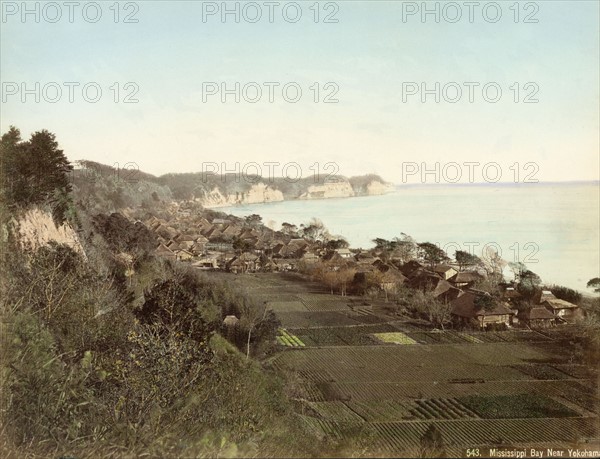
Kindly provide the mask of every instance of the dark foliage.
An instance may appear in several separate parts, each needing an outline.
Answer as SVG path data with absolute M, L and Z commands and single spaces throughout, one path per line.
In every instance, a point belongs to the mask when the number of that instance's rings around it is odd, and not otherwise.
M 575 290 L 567 287 L 555 285 L 551 287 L 551 291 L 556 298 L 564 300 L 570 302 L 574 304 L 579 304 L 582 298 L 581 294 Z
M 7 206 L 24 208 L 38 204 L 47 204 L 51 206 L 54 220 L 56 224 L 60 224 L 66 219 L 70 204 L 70 197 L 71 185 L 69 181 L 69 174 L 72 168 L 62 150 L 58 149 L 58 143 L 54 135 L 46 130 L 35 132 L 28 141 L 23 141 L 17 128 L 11 127 L 7 133 L 3 134 L 0 144 L 0 195 Z
M 132 252 L 140 254 L 146 254 L 151 251 L 157 246 L 158 242 L 153 232 L 140 222 L 132 223 L 125 217 L 118 213 L 113 213 L 109 215 L 103 214 L 99 214 L 92 218 L 92 223 L 95 230 L 102 235 L 111 248 L 115 250 L 122 251 Z

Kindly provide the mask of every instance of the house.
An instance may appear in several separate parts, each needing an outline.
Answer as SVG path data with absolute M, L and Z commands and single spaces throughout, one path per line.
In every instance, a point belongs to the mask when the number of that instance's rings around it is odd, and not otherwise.
M 194 255 L 190 252 L 184 249 L 179 249 L 181 250 L 175 250 L 174 252 L 176 256 L 176 259 L 182 261 L 187 261 L 192 259 Z
M 195 244 L 193 241 L 180 241 L 179 244 L 180 248 L 190 251 Z
M 173 240 L 170 240 L 166 245 L 170 250 L 174 252 L 178 250 L 184 249 L 184 247 L 182 246 L 177 242 Z
M 555 298 L 553 299 L 547 299 L 542 302 L 543 306 L 550 311 L 558 318 L 567 321 L 575 319 L 577 315 L 579 307 L 576 305 L 564 300 Z
M 466 287 L 470 286 L 483 279 L 482 275 L 476 272 L 459 272 L 447 280 L 455 285 L 454 286 L 459 288 Z
M 356 260 L 358 264 L 365 265 L 371 265 L 378 260 L 380 259 L 373 256 L 373 255 L 368 252 L 361 252 L 355 256 L 355 260 Z
M 178 235 L 173 239 L 176 241 L 180 243 L 183 242 L 194 242 L 195 238 L 195 236 L 188 234 L 183 234 L 183 233 Z
M 234 273 L 255 272 L 257 269 L 259 257 L 255 255 L 248 252 L 244 252 L 239 256 L 237 256 L 230 260 L 226 265 L 227 270 Z
M 343 259 L 348 259 L 353 257 L 353 255 L 349 248 L 341 248 L 340 249 L 336 249 L 335 252 Z
M 225 252 L 232 251 L 233 249 L 233 244 L 229 243 L 217 242 L 207 242 L 209 243 L 205 243 L 205 250 L 210 251 Z
M 295 271 L 297 267 L 299 259 L 283 259 L 279 258 L 273 260 L 274 263 L 277 271 Z
M 221 230 L 218 227 L 214 226 L 209 227 L 209 228 L 202 232 L 202 235 L 208 239 L 209 240 L 214 240 L 218 238 L 222 238 L 223 235 Z
M 398 270 L 394 268 L 392 268 L 382 273 L 380 281 L 380 287 L 387 293 L 396 293 L 398 289 L 398 286 L 402 284 L 406 281 L 406 277 Z
M 167 258 L 172 260 L 176 260 L 176 254 L 170 249 L 165 245 L 161 242 L 158 247 L 155 250 L 155 254 L 160 257 Z
M 225 236 L 229 237 L 233 237 L 237 236 L 242 232 L 242 228 L 236 225 L 231 224 L 233 225 L 229 225 L 222 230 L 222 234 Z
M 521 296 L 521 294 L 513 287 L 506 287 L 506 288 L 503 293 L 503 298 L 508 301 L 510 302 L 518 300 Z
M 477 298 L 481 296 L 471 292 L 465 292 L 450 303 L 451 309 L 451 314 L 455 322 L 459 324 L 476 326 L 482 329 L 498 327 L 507 327 L 512 325 L 512 318 L 515 313 L 501 303 L 494 302 L 490 308 L 479 307 L 476 303 Z
M 419 262 L 415 260 L 411 260 L 400 267 L 400 270 L 405 277 L 409 278 L 409 279 L 427 271 L 424 265 Z
M 176 237 L 178 233 L 176 229 L 170 226 L 165 225 L 161 224 L 155 231 L 157 234 L 168 240 L 168 239 L 172 239 Z
M 443 264 L 441 264 L 434 267 L 433 271 L 441 277 L 442 279 L 447 280 L 454 276 L 459 272 L 451 266 Z
M 553 300 L 557 299 L 551 291 L 547 290 L 541 290 L 534 295 L 533 302 L 536 304 L 542 304 L 544 301 L 549 300 Z
M 422 272 L 411 277 L 407 283 L 409 287 L 420 290 L 425 291 L 430 291 L 436 289 L 438 285 L 443 279 L 431 272 Z
M 302 258 L 306 251 L 308 247 L 308 243 L 303 239 L 291 239 L 288 243 L 284 250 L 284 258 Z
M 521 322 L 532 328 L 546 328 L 554 325 L 556 318 L 554 314 L 544 307 L 536 306 L 530 309 L 519 312 L 517 316 L 520 322 Z
M 224 318 L 223 323 L 223 325 L 228 328 L 232 327 L 236 327 L 239 323 L 239 319 L 234 315 L 228 315 Z
M 534 299 L 534 303 L 538 304 L 544 307 L 554 314 L 557 319 L 567 321 L 575 319 L 579 312 L 579 306 L 564 300 L 556 298 L 552 292 L 548 290 L 542 290 L 535 295 Z
M 263 272 L 272 272 L 277 270 L 277 267 L 273 260 L 264 254 L 260 254 L 257 264 L 257 270 L 259 270 Z
M 218 269 L 218 265 L 217 260 L 215 257 L 204 257 L 199 259 L 192 264 L 192 266 L 198 269 L 205 270 L 211 270 Z

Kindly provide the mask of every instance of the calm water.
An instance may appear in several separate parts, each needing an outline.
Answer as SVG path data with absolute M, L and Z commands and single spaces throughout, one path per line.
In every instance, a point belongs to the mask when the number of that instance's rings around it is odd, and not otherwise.
M 584 291 L 586 282 L 600 274 L 599 187 L 597 183 L 569 184 L 485 185 L 455 186 L 406 186 L 393 193 L 381 196 L 305 201 L 293 201 L 224 208 L 226 212 L 239 216 L 255 213 L 262 215 L 263 221 L 277 229 L 283 221 L 298 225 L 307 222 L 313 217 L 320 218 L 332 233 L 342 235 L 355 247 L 370 248 L 375 237 L 392 238 L 403 232 L 412 236 L 419 242 L 429 241 L 439 243 L 452 257 L 456 249 L 469 250 L 468 243 L 475 243 L 474 252 L 481 257 L 484 244 L 495 244 L 506 261 L 519 260 L 525 262 L 529 269 L 539 274 L 545 282 L 554 282 Z

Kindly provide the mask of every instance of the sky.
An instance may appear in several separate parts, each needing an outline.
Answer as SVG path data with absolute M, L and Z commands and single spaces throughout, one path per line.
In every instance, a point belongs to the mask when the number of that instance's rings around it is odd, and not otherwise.
M 599 180 L 599 1 L 478 2 L 471 12 L 466 2 L 339 1 L 310 1 L 290 2 L 74 2 L 26 2 L 29 13 L 23 16 L 23 2 L 2 2 L 0 77 L 2 83 L 1 132 L 15 124 L 26 138 L 36 130 L 50 129 L 70 160 L 86 159 L 112 165 L 134 164 L 148 173 L 224 171 L 290 176 L 334 172 L 348 176 L 374 172 L 394 183 L 447 183 Z M 234 12 L 222 17 L 223 7 Z

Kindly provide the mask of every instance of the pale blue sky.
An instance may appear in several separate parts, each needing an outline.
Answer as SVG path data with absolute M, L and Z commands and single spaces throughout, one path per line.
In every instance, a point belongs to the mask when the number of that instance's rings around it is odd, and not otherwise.
M 402 21 L 403 2 L 338 2 L 337 24 L 313 23 L 310 2 L 301 2 L 303 17 L 295 24 L 286 22 L 277 9 L 274 23 L 221 22 L 216 15 L 202 22 L 202 2 L 181 2 L 138 2 L 137 24 L 113 23 L 110 2 L 103 3 L 103 18 L 97 23 L 87 23 L 76 10 L 75 22 L 21 22 L 18 16 L 9 16 L 1 26 L 1 80 L 6 83 L 97 82 L 105 92 L 97 104 L 86 103 L 77 90 L 75 103 L 69 103 L 65 91 L 59 103 L 34 102 L 32 96 L 23 104 L 17 94 L 2 102 L 2 132 L 13 123 L 26 135 L 43 127 L 55 132 L 69 159 L 90 159 L 109 164 L 135 162 L 141 169 L 155 174 L 201 170 L 203 161 L 236 162 L 297 161 L 308 176 L 311 163 L 335 161 L 344 176 L 374 171 L 400 184 L 403 162 L 498 162 L 503 168 L 503 181 L 511 181 L 510 164 L 533 162 L 539 164 L 538 180 L 582 180 L 599 179 L 599 3 L 595 1 L 539 1 L 538 23 L 513 23 L 512 1 L 501 2 L 503 17 L 496 23 L 488 23 L 476 9 L 474 24 L 463 17 L 458 23 L 420 21 L 418 14 Z M 202 102 L 202 82 L 237 82 L 298 82 L 304 93 L 297 104 L 286 103 L 276 90 L 276 103 L 267 103 L 266 91 L 259 103 L 221 103 L 217 95 Z M 417 95 L 402 103 L 402 83 L 469 82 L 497 82 L 504 92 L 498 104 L 486 103 L 477 89 L 474 104 L 467 101 L 466 89 L 459 103 L 421 103 Z M 336 82 L 338 104 L 314 104 L 309 86 L 315 82 Z M 113 103 L 112 83 L 135 82 L 139 87 L 137 104 Z M 539 104 L 513 103 L 512 83 L 537 83 Z

